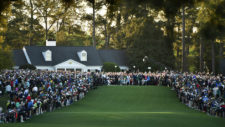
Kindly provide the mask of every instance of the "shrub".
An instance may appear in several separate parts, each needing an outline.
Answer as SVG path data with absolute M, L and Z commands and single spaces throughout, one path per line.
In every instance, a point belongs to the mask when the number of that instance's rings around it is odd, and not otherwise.
M 37 68 L 33 65 L 29 64 L 24 64 L 26 65 L 22 65 L 18 68 L 21 69 L 26 69 L 35 70 Z
M 120 70 L 119 66 L 114 63 L 110 62 L 106 62 L 104 63 L 102 68 L 104 72 L 119 72 Z

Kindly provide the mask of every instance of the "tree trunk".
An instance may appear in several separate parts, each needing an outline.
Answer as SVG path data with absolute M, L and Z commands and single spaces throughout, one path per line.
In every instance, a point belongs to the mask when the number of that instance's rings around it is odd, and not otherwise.
M 212 71 L 215 75 L 215 52 L 214 41 L 211 41 L 211 49 L 212 47 L 211 51 L 212 55 L 211 53 L 212 57 Z
M 182 57 L 183 55 L 182 60 L 182 70 L 183 72 L 187 71 L 186 68 L 186 57 L 185 46 L 186 48 L 185 43 L 185 15 L 184 4 L 182 7 Z
M 108 26 L 107 25 L 108 21 L 107 23 L 108 19 L 108 16 L 107 18 L 108 13 L 108 9 L 107 7 L 107 12 L 106 12 L 104 25 L 105 33 L 105 48 L 108 48 L 109 47 L 108 38 L 108 28 L 107 30 Z
M 220 44 L 220 49 L 219 53 L 220 61 L 223 57 L 223 51 L 224 43 L 222 41 Z
M 182 70 L 181 64 L 182 66 L 182 60 L 181 59 L 183 58 L 180 58 L 181 54 L 180 56 L 180 51 L 179 47 L 180 47 L 178 43 L 177 46 L 178 44 L 177 49 L 177 69 L 178 71 Z M 180 40 L 180 34 L 179 36 L 180 30 L 180 25 L 181 25 L 178 21 L 177 23 L 177 31 L 178 35 L 177 33 L 177 39 Z
M 48 18 L 47 15 L 47 11 L 44 13 L 46 13 L 44 18 L 45 22 L 45 40 L 48 40 L 48 20 L 47 22 Z
M 30 23 L 30 28 L 29 41 L 29 45 L 33 45 L 33 13 L 34 9 L 33 11 L 33 5 L 32 0 L 28 1 L 30 2 L 30 16 L 31 14 Z
M 57 20 L 57 26 L 56 24 L 57 30 L 58 33 L 59 29 L 59 22 Z
M 120 6 L 117 12 L 116 23 L 116 32 L 117 34 L 119 30 L 121 25 L 121 8 Z
M 93 0 L 92 7 L 93 5 L 93 31 L 92 35 L 93 33 L 92 39 L 93 43 L 93 47 L 96 47 L 95 32 L 95 0 Z
M 108 37 L 107 41 L 108 47 L 109 48 L 110 41 L 111 35 L 110 31 L 109 33 L 108 31 L 108 36 L 106 37 Z
M 179 56 L 180 52 L 180 50 L 178 46 L 177 49 L 177 60 L 178 58 L 177 63 L 177 70 L 180 70 L 180 63 L 179 60 L 180 62 L 179 58 L 180 54 Z
M 200 72 L 203 72 L 203 43 L 201 37 L 200 40 Z
M 224 49 L 223 51 L 224 45 L 224 43 L 222 41 L 220 44 L 219 57 L 220 63 L 219 61 L 220 65 L 220 69 L 221 67 L 220 72 L 221 73 L 223 73 L 223 70 L 221 70 L 223 65 L 222 66 L 223 54 Z
M 105 48 L 108 48 L 109 44 L 108 43 L 108 36 L 107 29 L 107 25 L 108 24 L 104 23 L 105 35 Z
M 166 32 L 167 34 L 166 39 L 167 43 L 164 45 L 169 48 L 168 49 L 167 53 L 170 60 L 171 61 L 169 61 L 165 64 L 171 68 L 174 68 L 175 59 L 173 49 L 173 43 L 175 38 L 174 37 L 174 25 L 175 21 L 174 17 L 171 17 L 169 16 L 165 18 L 169 19 L 168 20 L 166 24 Z

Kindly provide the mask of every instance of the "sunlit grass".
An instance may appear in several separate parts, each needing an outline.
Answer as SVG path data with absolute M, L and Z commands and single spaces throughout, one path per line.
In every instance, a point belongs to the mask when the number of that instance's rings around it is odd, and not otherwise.
M 176 98 L 175 92 L 166 87 L 150 86 L 104 86 L 97 89 L 98 90 L 93 90 L 82 100 L 62 109 L 59 109 L 53 112 L 49 112 L 42 115 L 36 116 L 29 120 L 24 123 L 10 124 L 5 124 L 0 126 L 15 127 L 81 127 L 191 127 L 224 127 L 225 123 L 225 119 L 221 118 L 217 118 L 195 110 L 189 108 L 183 104 L 179 102 L 177 96 Z

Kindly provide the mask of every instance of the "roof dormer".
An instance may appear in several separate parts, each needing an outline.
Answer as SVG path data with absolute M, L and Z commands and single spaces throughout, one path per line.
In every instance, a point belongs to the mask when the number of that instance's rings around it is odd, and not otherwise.
M 81 51 L 77 53 L 79 57 L 80 61 L 87 61 L 87 52 L 84 50 Z
M 48 51 L 42 52 L 42 53 L 45 60 L 46 61 L 52 61 L 52 54 L 51 50 L 46 50 Z

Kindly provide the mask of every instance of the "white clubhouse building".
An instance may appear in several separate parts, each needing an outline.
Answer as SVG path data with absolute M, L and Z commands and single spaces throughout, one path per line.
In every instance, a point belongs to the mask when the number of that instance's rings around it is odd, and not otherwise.
M 127 63 L 127 59 L 125 51 L 121 50 L 117 50 L 107 49 L 98 50 L 95 48 L 91 46 L 78 46 L 74 47 L 62 46 L 56 46 L 56 42 L 54 41 L 46 41 L 46 46 L 26 46 L 21 50 L 14 50 L 13 53 L 13 59 L 15 64 L 14 68 L 17 69 L 22 65 L 26 64 L 30 64 L 35 65 L 37 69 L 42 70 L 47 70 L 54 71 L 61 70 L 78 71 L 82 71 L 84 72 L 89 71 L 102 70 L 102 66 L 104 62 L 112 62 L 116 64 L 123 70 L 128 70 Z

